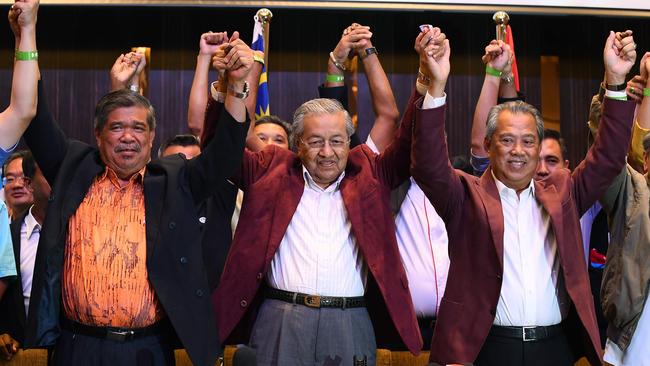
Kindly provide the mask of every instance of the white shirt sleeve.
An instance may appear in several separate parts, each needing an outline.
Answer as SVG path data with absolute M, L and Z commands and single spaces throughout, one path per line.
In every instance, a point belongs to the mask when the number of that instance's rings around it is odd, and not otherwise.
M 435 98 L 432 96 L 427 92 L 424 98 L 422 109 L 430 109 L 437 108 L 445 104 L 446 102 L 446 93 L 441 97 Z
M 369 134 L 367 139 L 365 143 L 374 153 L 379 154 L 380 154 L 379 150 Z

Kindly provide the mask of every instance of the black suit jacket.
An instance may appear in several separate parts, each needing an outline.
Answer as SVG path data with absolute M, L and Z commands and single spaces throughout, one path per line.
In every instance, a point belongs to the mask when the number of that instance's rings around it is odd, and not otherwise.
M 11 223 L 10 228 L 12 238 L 13 248 L 17 273 L 17 277 L 14 281 L 10 283 L 0 303 L 0 334 L 7 333 L 14 339 L 23 344 L 25 337 L 26 317 L 23 294 L 21 270 L 20 267 L 20 257 L 21 243 L 20 232 L 22 224 L 29 211 L 27 211 Z
M 196 158 L 188 160 L 176 155 L 147 163 L 144 182 L 147 257 L 146 261 L 149 280 L 175 331 L 195 365 L 213 365 L 220 350 L 210 298 L 210 292 L 204 262 L 197 205 L 215 193 L 240 165 L 248 123 L 238 124 L 225 110 L 221 116 L 213 142 Z M 36 258 L 36 268 L 30 305 L 26 344 L 33 346 L 54 345 L 60 333 L 59 318 L 61 311 L 61 281 L 68 222 L 84 198 L 95 177 L 104 171 L 105 167 L 96 148 L 81 142 L 68 139 L 60 129 L 47 108 L 40 82 L 37 114 L 25 133 L 24 137 L 45 177 L 53 188 Z

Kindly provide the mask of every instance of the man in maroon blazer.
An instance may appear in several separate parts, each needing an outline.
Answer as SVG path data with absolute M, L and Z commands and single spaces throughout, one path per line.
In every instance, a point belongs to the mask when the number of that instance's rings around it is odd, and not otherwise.
M 294 114 L 294 140 L 298 153 L 270 145 L 257 154 L 246 150 L 241 173 L 235 183 L 245 192 L 240 219 L 219 287 L 213 296 L 221 340 L 228 342 L 249 342 L 257 351 L 258 365 L 334 364 L 349 365 L 355 361 L 373 366 L 375 357 L 375 333 L 398 335 L 414 354 L 420 351 L 422 343 L 395 237 L 395 224 L 389 205 L 390 191 L 409 178 L 414 92 L 394 142 L 379 156 L 364 145 L 349 150 L 349 140 L 353 130 L 349 114 L 333 99 L 316 99 L 304 103 Z
M 440 307 L 432 341 L 430 361 L 440 364 L 473 363 L 480 365 L 573 365 L 575 358 L 586 354 L 592 364 L 600 364 L 601 350 L 580 233 L 579 217 L 604 193 L 610 182 L 622 169 L 629 143 L 635 103 L 614 99 L 636 57 L 632 38 L 618 39 L 611 33 L 605 45 L 604 58 L 608 90 L 598 137 L 585 159 L 572 173 L 566 169 L 558 169 L 543 181 L 532 181 L 539 159 L 540 145 L 543 135 L 543 123 L 537 109 L 523 102 L 512 102 L 493 107 L 488 118 L 485 145 L 490 157 L 491 167 L 479 178 L 454 170 L 449 164 L 445 135 L 445 107 L 431 108 L 431 100 L 441 96 L 450 67 L 421 52 L 421 63 L 425 63 L 435 79 L 421 106 L 416 112 L 413 147 L 412 174 L 445 222 L 448 231 L 451 263 L 446 291 Z

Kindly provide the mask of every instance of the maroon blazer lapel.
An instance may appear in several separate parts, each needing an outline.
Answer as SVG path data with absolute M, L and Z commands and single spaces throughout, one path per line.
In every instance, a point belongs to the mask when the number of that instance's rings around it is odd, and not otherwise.
M 491 168 L 488 168 L 480 178 L 478 184 L 483 188 L 477 190 L 482 199 L 483 204 L 487 213 L 487 217 L 491 232 L 492 238 L 500 265 L 500 268 L 503 269 L 503 262 L 504 248 L 503 244 L 504 228 L 504 221 L 499 193 L 491 172 Z
M 535 197 L 549 215 L 551 219 L 551 225 L 558 244 L 558 251 L 561 263 L 562 263 L 564 245 L 560 245 L 564 242 L 565 237 L 564 234 L 564 227 L 562 224 L 562 209 L 561 198 L 554 185 L 545 186 L 545 185 L 535 180 Z

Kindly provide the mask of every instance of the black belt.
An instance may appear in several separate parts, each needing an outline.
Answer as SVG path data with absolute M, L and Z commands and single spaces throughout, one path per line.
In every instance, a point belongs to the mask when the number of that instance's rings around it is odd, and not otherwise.
M 555 325 L 547 326 L 528 326 L 524 327 L 502 326 L 493 325 L 490 330 L 490 335 L 501 337 L 517 339 L 521 340 L 525 342 L 530 341 L 536 341 L 550 338 L 563 333 L 563 327 L 560 323 Z
M 290 292 L 272 288 L 268 288 L 266 292 L 266 298 L 278 300 L 295 304 L 303 305 L 314 308 L 352 308 L 365 307 L 366 305 L 364 297 L 340 297 L 320 296 L 310 295 L 294 292 Z
M 101 339 L 107 339 L 118 342 L 125 342 L 140 338 L 147 336 L 161 334 L 163 329 L 163 321 L 159 321 L 149 326 L 142 328 L 127 328 L 103 327 L 87 325 L 64 318 L 61 321 L 61 327 L 73 333 Z
M 418 324 L 420 328 L 429 328 L 433 329 L 435 326 L 436 318 L 434 317 L 421 317 L 417 318 Z

